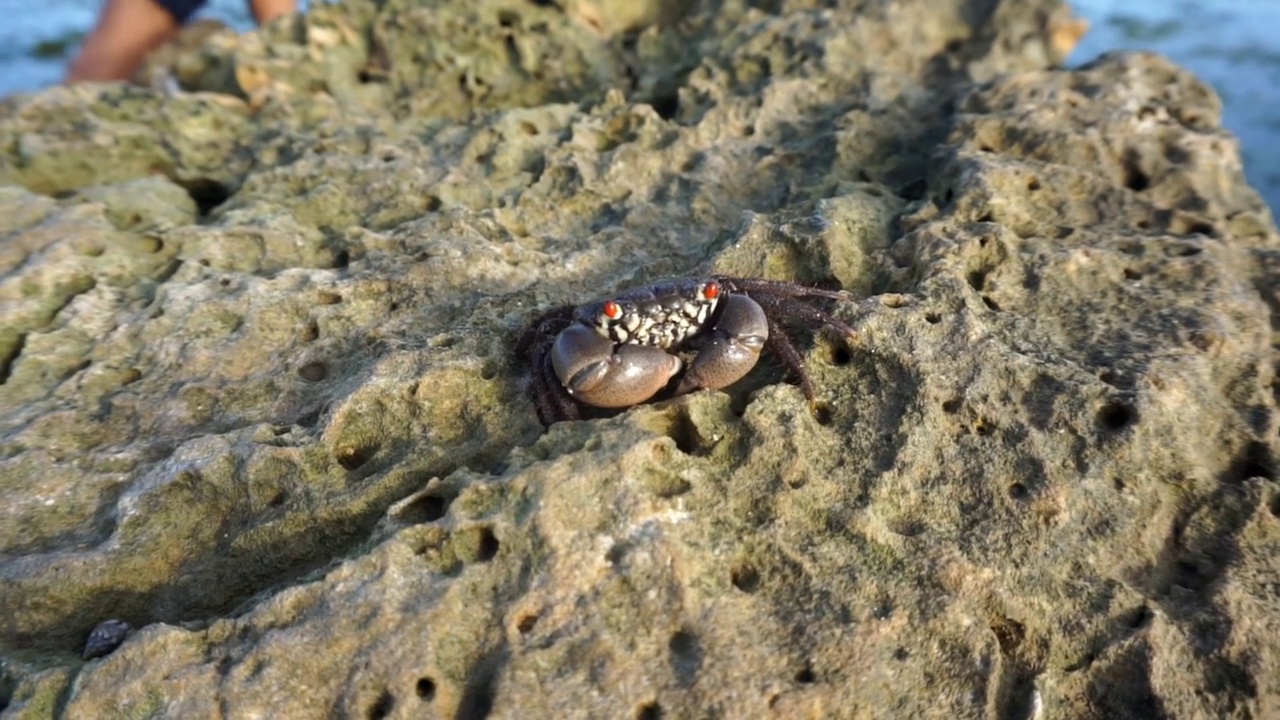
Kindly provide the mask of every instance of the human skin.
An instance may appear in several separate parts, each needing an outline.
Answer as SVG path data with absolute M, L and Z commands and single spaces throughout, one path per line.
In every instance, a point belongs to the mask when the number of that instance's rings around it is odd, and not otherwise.
M 137 73 L 147 54 L 175 36 L 182 26 L 172 13 L 154 0 L 106 0 L 96 25 L 85 41 L 79 53 L 69 66 L 65 81 L 71 83 L 94 81 L 129 80 Z M 296 0 L 250 0 L 250 7 L 259 25 L 296 11 Z

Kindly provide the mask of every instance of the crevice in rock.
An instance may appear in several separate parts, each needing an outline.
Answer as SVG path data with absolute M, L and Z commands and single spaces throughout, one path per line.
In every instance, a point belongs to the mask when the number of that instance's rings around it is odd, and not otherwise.
M 389 716 L 394 709 L 396 704 L 394 695 L 385 689 L 380 692 L 375 701 L 368 709 L 365 714 L 366 720 L 383 720 Z
M 469 670 L 464 688 L 454 716 L 455 720 L 484 720 L 491 712 L 496 693 L 499 672 L 507 657 L 506 647 L 499 647 L 490 651 L 480 658 Z
M 229 199 L 232 193 L 224 184 L 207 178 L 200 178 L 189 180 L 175 180 L 175 182 L 184 188 L 195 203 L 200 217 L 205 218 L 216 208 Z
M 4 385 L 11 376 L 12 370 L 14 364 L 20 356 L 25 346 L 26 340 L 26 334 L 18 334 L 3 345 L 0 345 L 0 385 Z
M 678 685 L 683 688 L 690 688 L 696 683 L 704 662 L 703 651 L 698 636 L 690 630 L 682 629 L 672 635 L 668 643 L 671 671 Z

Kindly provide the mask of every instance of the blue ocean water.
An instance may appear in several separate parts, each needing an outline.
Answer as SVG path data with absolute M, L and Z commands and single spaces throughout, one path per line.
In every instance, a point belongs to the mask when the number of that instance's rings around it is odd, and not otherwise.
M 1091 28 L 1069 59 L 1069 65 L 1077 65 L 1112 49 L 1140 49 L 1160 52 L 1190 70 L 1215 88 L 1224 102 L 1224 125 L 1240 139 L 1246 175 L 1274 212 L 1280 214 L 1280 0 L 1072 0 L 1077 15 L 1090 20 Z
M 1213 85 L 1224 100 L 1226 126 L 1241 139 L 1247 176 L 1275 211 L 1280 211 L 1280 0 L 1074 0 L 1075 13 L 1091 22 L 1091 28 L 1069 60 L 1070 65 L 1083 63 L 1111 49 L 1148 49 L 1167 55 Z M 8 19 L 0 28 L 0 98 L 14 92 L 38 89 L 59 81 L 80 37 L 92 26 L 101 0 L 0 0 L 0 15 Z M 240 30 L 253 27 L 245 0 L 211 0 L 199 16 L 219 19 Z

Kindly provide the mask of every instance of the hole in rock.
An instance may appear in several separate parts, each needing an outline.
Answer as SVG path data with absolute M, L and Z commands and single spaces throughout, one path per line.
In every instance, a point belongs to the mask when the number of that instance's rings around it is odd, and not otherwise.
M 1140 629 L 1147 626 L 1153 618 L 1153 614 L 1147 605 L 1143 604 L 1135 608 L 1122 612 L 1118 619 L 1124 626 L 1133 629 Z
M 679 630 L 670 637 L 668 645 L 670 655 L 671 671 L 680 685 L 684 687 L 692 686 L 703 665 L 703 650 L 699 639 L 697 635 L 687 630 Z
M 206 215 L 218 206 L 224 203 L 230 196 L 228 189 L 221 183 L 211 180 L 202 178 L 180 183 L 195 203 L 201 216 Z
M 317 303 L 323 305 L 332 305 L 342 303 L 342 296 L 336 292 L 325 290 L 317 292 Z
M 376 445 L 361 447 L 347 447 L 341 448 L 335 451 L 335 460 L 345 469 L 349 471 L 353 471 L 359 468 L 368 462 L 377 452 L 379 447 Z
M 905 514 L 886 519 L 886 529 L 895 534 L 904 537 L 915 537 L 924 533 L 927 528 L 926 524 L 918 518 Z
M 1025 637 L 1025 629 L 1023 624 L 1009 618 L 1000 618 L 991 625 L 991 629 L 996 638 L 1002 653 L 1006 656 L 1012 655 L 1022 643 Z
M 925 321 L 930 324 L 936 324 L 940 322 L 941 318 L 940 314 L 933 312 L 927 312 L 924 316 Z
M 1280 518 L 1280 492 L 1276 492 L 1272 496 L 1269 503 L 1269 510 L 1272 515 L 1277 518 Z
M 833 420 L 832 412 L 829 406 L 824 402 L 818 401 L 814 403 L 812 410 L 815 421 L 820 425 L 826 426 L 831 424 Z
M 1026 486 L 1021 483 L 1015 482 L 1009 486 L 1008 491 L 1010 497 L 1015 500 L 1021 500 L 1025 499 L 1029 496 L 1029 492 Z
M 447 512 L 453 497 L 448 497 L 424 494 L 417 497 L 401 509 L 400 517 L 410 524 L 418 524 L 434 522 L 444 518 Z
M 944 412 L 951 414 L 955 414 L 961 407 L 963 401 L 959 398 L 954 398 L 949 400 L 944 401 L 941 406 Z
M 673 92 L 656 97 L 651 101 L 651 105 L 661 118 L 665 120 L 669 120 L 676 116 L 679 109 L 679 100 L 678 95 Z
M 1197 222 L 1190 224 L 1187 228 L 1187 234 L 1198 234 L 1210 237 L 1214 237 L 1216 233 L 1215 229 L 1212 224 L 1205 222 Z
M 921 199 L 925 196 L 927 189 L 927 182 L 923 179 L 916 179 L 905 184 L 898 189 L 896 194 L 903 199 L 909 201 L 916 201 Z
M 816 675 L 810 666 L 807 663 L 803 668 L 796 673 L 794 678 L 797 683 L 806 684 L 810 684 L 816 681 Z
M 1098 422 L 1106 429 L 1112 431 L 1119 431 L 1132 424 L 1136 419 L 1136 410 L 1129 404 L 1117 401 L 1107 403 L 1100 408 L 1097 414 Z
M 1041 185 L 1037 178 L 1030 178 L 1027 185 L 1028 190 L 1033 192 L 1037 191 L 1041 189 Z
M 335 253 L 332 266 L 331 267 L 335 269 L 343 269 L 348 267 L 350 263 L 350 254 L 348 250 L 344 249 Z
M 605 553 L 605 559 L 609 566 L 619 566 L 624 562 L 628 553 L 632 547 L 631 543 L 622 540 L 612 544 Z
M 659 720 L 663 715 L 661 707 L 657 702 L 649 702 L 640 706 L 637 710 L 635 716 L 637 720 Z
M 470 670 L 460 699 L 453 717 L 459 719 L 480 720 L 489 716 L 494 704 L 500 657 L 496 652 L 490 652 L 475 663 Z
M 309 382 L 319 382 L 324 380 L 327 376 L 327 366 L 324 362 L 316 361 L 301 366 L 297 371 L 299 376 L 303 379 Z
M 371 705 L 366 714 L 367 720 L 381 720 L 389 716 L 394 707 L 395 703 L 394 696 L 384 689 L 380 694 L 374 703 Z
M 832 345 L 829 360 L 832 365 L 839 366 L 846 366 L 852 362 L 852 354 L 850 349 L 847 344 L 840 342 Z
M 690 455 L 705 455 L 708 449 L 697 427 L 689 415 L 687 408 L 683 406 L 676 406 L 667 415 L 668 423 L 665 434 L 674 441 L 678 450 L 683 453 Z
M 973 431 L 980 436 L 988 436 L 994 432 L 994 425 L 985 418 L 979 417 L 973 424 Z
M 1150 187 L 1150 177 L 1143 171 L 1139 165 L 1140 160 L 1136 152 L 1130 151 L 1126 157 L 1124 165 L 1124 183 L 1125 187 L 1135 192 L 1142 192 Z
M 1138 280 L 1142 278 L 1142 272 L 1129 268 L 1123 270 L 1123 274 L 1126 280 L 1134 281 Z
M 486 562 L 493 559 L 496 555 L 500 547 L 499 541 L 496 537 L 491 528 L 485 527 L 481 527 L 474 530 L 476 534 L 474 559 L 479 562 Z
M 305 343 L 313 342 L 319 338 L 320 330 L 317 322 L 313 320 L 308 322 L 300 334 L 300 340 Z
M 1234 482 L 1241 482 L 1256 477 L 1270 480 L 1275 479 L 1274 462 L 1270 449 L 1263 443 L 1254 441 L 1248 444 L 1241 455 L 1233 465 L 1232 470 L 1229 474 L 1228 479 Z
M 284 490 L 278 489 L 274 493 L 267 501 L 267 506 L 271 508 L 277 508 L 283 505 L 287 498 L 287 494 Z
M 742 563 L 731 568 L 730 573 L 730 580 L 734 587 L 740 591 L 746 593 L 753 593 L 759 589 L 761 579 L 758 571 L 752 564 Z
M 7 348 L 0 348 L 0 385 L 4 385 L 7 382 L 11 375 L 13 365 L 21 354 L 24 348 L 26 340 L 26 334 L 20 334 L 11 342 Z
M 1170 231 L 1176 234 L 1185 236 L 1196 235 L 1201 235 L 1207 237 L 1216 237 L 1216 230 L 1212 224 L 1204 220 L 1188 218 L 1184 216 L 1174 217 L 1169 226 Z
M 539 619 L 539 614 L 531 613 L 521 616 L 518 620 L 516 626 L 518 631 L 522 634 L 526 634 L 532 631 L 536 625 Z
M 983 303 L 990 309 L 997 312 L 1001 310 L 1001 308 L 999 304 L 989 296 L 983 294 L 982 299 Z
M 418 679 L 415 685 L 415 691 L 417 696 L 424 701 L 430 701 L 435 698 L 436 688 L 436 684 L 434 680 L 429 677 L 423 677 Z

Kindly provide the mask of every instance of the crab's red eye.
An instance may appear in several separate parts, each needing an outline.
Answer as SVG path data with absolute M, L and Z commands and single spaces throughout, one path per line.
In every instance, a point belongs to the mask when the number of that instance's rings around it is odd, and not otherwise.
M 615 302 L 611 300 L 605 302 L 603 305 L 603 313 L 606 318 L 613 320 L 617 320 L 622 314 L 622 308 Z
M 713 300 L 719 296 L 721 289 L 719 283 L 713 281 L 706 284 L 703 290 L 703 295 L 706 299 Z

